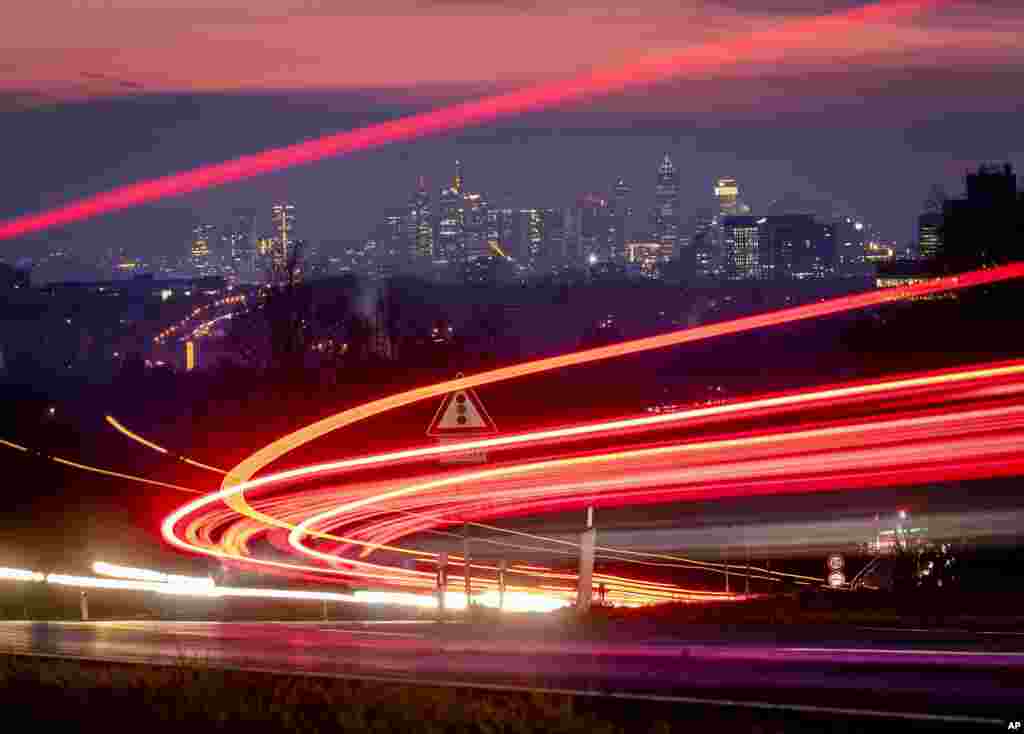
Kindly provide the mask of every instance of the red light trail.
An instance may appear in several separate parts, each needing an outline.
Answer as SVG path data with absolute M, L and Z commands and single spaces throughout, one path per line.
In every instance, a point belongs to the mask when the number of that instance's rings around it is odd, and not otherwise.
M 433 585 L 433 572 L 391 566 L 366 560 L 372 550 L 410 555 L 430 564 L 434 554 L 397 547 L 395 541 L 413 534 L 466 521 L 572 509 L 596 502 L 609 506 L 787 492 L 828 491 L 1019 474 L 1024 466 L 1024 362 L 986 365 L 787 393 L 676 413 L 622 419 L 436 447 L 417 448 L 299 468 L 253 479 L 257 472 L 295 448 L 358 420 L 455 390 L 672 345 L 1022 276 L 1024 265 L 1013 265 L 936 280 L 893 291 L 875 291 L 526 363 L 412 390 L 353 408 L 295 432 L 258 451 L 226 475 L 221 490 L 182 507 L 165 520 L 162 534 L 173 546 L 193 552 L 279 569 L 425 589 Z M 479 471 L 447 472 L 413 482 L 368 482 L 354 478 L 342 486 L 275 494 L 293 484 L 385 465 L 413 462 L 475 447 L 496 451 L 517 446 L 561 445 L 586 436 L 646 436 L 663 429 L 697 426 L 720 432 L 715 437 L 495 467 Z M 606 583 L 612 598 L 622 601 L 707 598 L 700 593 L 598 574 L 596 583 Z M 254 538 L 275 528 L 288 531 L 288 546 L 320 566 L 253 559 L 247 545 Z M 804 416 L 819 423 L 803 428 L 774 427 L 757 434 L 730 434 L 730 421 L 757 418 L 767 421 Z M 567 593 L 564 583 L 572 575 L 519 565 L 510 570 L 517 575 L 552 580 L 551 589 Z M 842 419 L 842 410 L 871 408 L 872 416 Z M 837 416 L 832 424 L 813 417 L 824 407 Z M 473 578 L 477 588 L 491 588 L 493 578 Z M 493 576 L 495 568 L 475 563 L 473 567 Z
M 795 21 L 721 41 L 699 45 L 676 53 L 647 57 L 627 65 L 585 73 L 569 79 L 543 84 L 262 152 L 219 163 L 123 186 L 46 211 L 22 216 L 0 224 L 0 240 L 14 238 L 168 198 L 188 194 L 296 166 L 491 122 L 506 117 L 553 108 L 683 76 L 719 71 L 730 66 L 792 52 L 824 36 L 845 34 L 852 26 L 898 20 L 944 3 L 940 0 L 891 0 L 867 5 L 847 11 Z
M 359 546 L 383 547 L 389 539 L 464 520 L 567 510 L 595 502 L 607 506 L 799 491 L 829 491 L 838 488 L 890 486 L 925 481 L 1013 475 L 1024 466 L 1024 362 L 1004 365 L 921 376 L 916 380 L 889 380 L 889 391 L 879 389 L 885 382 L 863 387 L 878 395 L 879 404 L 928 384 L 939 407 L 912 409 L 886 419 L 864 419 L 800 430 L 735 436 L 701 442 L 681 443 L 446 474 L 383 491 L 381 483 L 352 483 L 342 488 L 307 491 L 255 502 L 260 513 L 276 510 L 287 523 L 305 515 L 288 538 L 295 550 L 327 566 L 304 566 L 305 572 L 327 572 L 354 579 L 427 590 L 433 583 L 433 573 L 395 568 L 324 552 L 307 544 L 311 536 Z M 176 545 L 212 555 L 277 566 L 248 556 L 247 541 L 264 528 L 249 524 L 244 539 L 227 531 L 215 543 L 216 525 L 237 523 L 219 509 L 208 515 L 207 508 L 218 506 L 216 494 L 193 504 L 169 519 L 165 529 L 192 515 L 185 536 L 206 538 L 199 546 L 176 539 Z M 628 601 L 702 597 L 669 587 L 610 576 L 601 579 L 615 598 Z M 1001 398 L 985 401 L 981 408 L 942 407 L 951 397 L 973 397 L 993 385 L 999 385 Z M 403 508 L 418 513 L 433 507 L 427 518 L 415 517 L 401 528 L 372 526 L 378 518 L 390 518 Z M 513 573 L 554 581 L 572 580 L 571 574 L 518 565 Z M 333 473 L 337 467 L 327 464 L 298 470 L 309 477 Z M 295 480 L 294 472 L 290 478 L 263 477 L 263 490 Z M 494 586 L 490 578 L 473 578 L 478 589 Z M 402 551 L 422 557 L 429 554 L 386 546 L 389 551 Z M 474 563 L 474 567 L 493 574 L 493 567 Z M 345 538 L 330 534 L 344 525 Z

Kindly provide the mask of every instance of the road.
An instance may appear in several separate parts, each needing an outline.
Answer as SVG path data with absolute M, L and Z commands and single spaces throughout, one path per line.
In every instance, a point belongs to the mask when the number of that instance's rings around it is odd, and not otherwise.
M 138 663 L 179 664 L 184 660 L 225 668 L 350 677 L 377 678 L 438 684 L 572 690 L 601 695 L 678 698 L 684 702 L 711 702 L 877 716 L 884 714 L 913 719 L 994 724 L 1022 717 L 1024 696 L 1024 633 L 983 633 L 865 628 L 753 627 L 687 626 L 685 633 L 669 636 L 639 629 L 603 631 L 603 640 L 573 639 L 556 620 L 530 620 L 490 626 L 432 622 L 250 623 L 133 621 L 78 623 L 0 622 L 0 651 Z

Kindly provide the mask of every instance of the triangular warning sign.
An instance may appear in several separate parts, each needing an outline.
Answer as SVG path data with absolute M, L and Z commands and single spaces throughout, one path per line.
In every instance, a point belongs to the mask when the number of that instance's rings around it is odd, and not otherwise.
M 453 391 L 447 395 L 439 407 L 427 431 L 428 436 L 437 437 L 478 434 L 490 434 L 498 432 L 496 426 L 473 389 Z

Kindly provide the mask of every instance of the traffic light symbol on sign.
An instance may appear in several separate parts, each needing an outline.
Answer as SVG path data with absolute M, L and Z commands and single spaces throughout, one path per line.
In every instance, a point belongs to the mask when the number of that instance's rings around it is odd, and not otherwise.
M 451 393 L 443 400 L 428 429 L 427 434 L 434 437 L 481 434 L 492 434 L 497 432 L 496 426 L 473 391 L 467 389 Z

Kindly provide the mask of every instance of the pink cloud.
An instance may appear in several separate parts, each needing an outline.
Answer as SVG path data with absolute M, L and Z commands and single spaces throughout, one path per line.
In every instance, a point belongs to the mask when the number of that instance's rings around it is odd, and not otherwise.
M 496 2 L 385 0 L 362 6 L 374 12 L 340 13 L 321 0 L 219 0 L 216 4 L 191 0 L 38 0 L 20 5 L 15 21 L 0 28 L 0 47 L 5 48 L 5 65 L 0 68 L 0 88 L 63 98 L 168 91 L 244 91 L 383 87 L 406 89 L 427 86 L 491 85 L 495 88 L 571 74 L 586 68 L 620 63 L 643 55 L 677 50 L 724 35 L 763 29 L 790 16 L 811 13 L 814 4 L 785 3 L 786 13 L 753 2 L 730 7 L 648 0 L 626 11 L 609 4 L 536 4 L 541 11 L 522 12 L 531 0 Z M 735 65 L 725 58 L 716 76 L 724 78 L 842 68 L 938 68 L 955 64 L 987 65 L 995 68 L 1024 67 L 1024 9 L 955 2 L 931 14 L 894 25 L 862 27 L 838 26 L 835 33 L 811 39 L 779 35 L 775 42 Z

